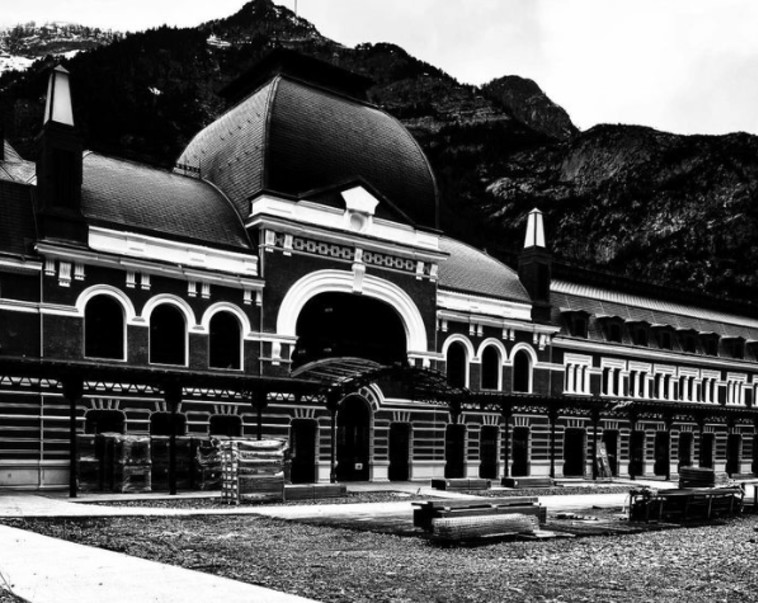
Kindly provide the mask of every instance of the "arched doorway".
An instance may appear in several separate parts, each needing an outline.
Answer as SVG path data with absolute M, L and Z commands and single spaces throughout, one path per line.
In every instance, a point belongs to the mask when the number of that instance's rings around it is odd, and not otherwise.
M 371 410 L 369 404 L 361 395 L 351 395 L 343 400 L 337 412 L 337 444 L 336 448 L 337 464 L 336 471 L 338 481 L 368 481 L 370 474 L 370 452 Z
M 306 303 L 298 317 L 296 327 L 298 340 L 292 358 L 294 368 L 312 361 L 336 357 L 353 357 L 369 359 L 384 365 L 407 361 L 407 345 L 404 325 L 398 313 L 388 304 L 374 298 L 341 292 L 327 292 L 315 296 Z

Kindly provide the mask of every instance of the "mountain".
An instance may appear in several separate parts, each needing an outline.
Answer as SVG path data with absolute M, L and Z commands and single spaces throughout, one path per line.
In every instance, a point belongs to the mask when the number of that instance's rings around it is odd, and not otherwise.
M 679 136 L 634 126 L 601 126 L 580 133 L 564 110 L 552 102 L 533 81 L 516 76 L 502 77 L 480 88 L 462 84 L 438 68 L 417 59 L 394 44 L 361 44 L 352 49 L 322 35 L 314 25 L 268 0 L 252 0 L 233 15 L 189 28 L 162 28 L 121 36 L 63 61 L 72 74 L 75 108 L 86 145 L 95 150 L 170 167 L 191 137 L 225 110 L 217 91 L 276 47 L 287 47 L 373 78 L 369 99 L 398 117 L 417 137 L 435 170 L 441 195 L 441 226 L 449 233 L 506 260 L 513 260 L 521 244 L 525 214 L 536 205 L 544 211 L 552 248 L 557 256 L 573 263 L 729 297 L 751 300 L 758 298 L 758 276 L 752 268 L 758 252 L 758 231 L 755 227 L 758 138 L 744 134 L 724 136 Z M 45 72 L 52 60 L 42 58 L 25 71 L 0 75 L 0 110 L 8 138 L 23 155 L 32 157 L 43 108 Z
M 0 29 L 0 74 L 7 71 L 28 69 L 35 60 L 51 55 L 71 57 L 83 50 L 89 50 L 111 42 L 121 34 L 95 28 L 73 24 L 52 22 L 38 26 L 33 22 L 20 24 L 12 28 Z

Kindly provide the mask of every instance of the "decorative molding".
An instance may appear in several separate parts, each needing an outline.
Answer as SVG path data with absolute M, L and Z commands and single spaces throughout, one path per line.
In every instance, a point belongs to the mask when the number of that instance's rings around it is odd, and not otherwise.
M 439 309 L 455 312 L 460 312 L 511 320 L 522 320 L 531 323 L 531 304 L 515 302 L 442 289 L 438 289 L 437 296 L 437 305 Z M 553 331 L 553 327 L 548 327 L 549 331 Z M 504 323 L 495 323 L 500 326 Z

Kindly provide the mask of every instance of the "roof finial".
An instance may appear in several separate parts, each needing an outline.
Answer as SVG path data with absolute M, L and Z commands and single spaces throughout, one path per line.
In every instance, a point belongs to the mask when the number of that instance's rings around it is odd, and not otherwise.
M 535 208 L 529 213 L 527 224 L 524 248 L 537 247 L 545 248 L 545 239 L 543 219 L 543 214 L 539 209 Z
M 71 98 L 69 76 L 69 72 L 59 64 L 52 71 L 49 79 L 46 105 L 43 124 L 46 124 L 51 121 L 74 127 L 73 112 Z

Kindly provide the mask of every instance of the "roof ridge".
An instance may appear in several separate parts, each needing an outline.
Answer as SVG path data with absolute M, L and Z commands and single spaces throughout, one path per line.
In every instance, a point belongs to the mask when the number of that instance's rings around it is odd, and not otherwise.
M 269 160 L 270 147 L 269 140 L 271 129 L 271 124 L 273 113 L 274 101 L 279 91 L 282 78 L 282 74 L 278 74 L 266 83 L 270 85 L 269 93 L 265 103 L 265 111 L 266 119 L 263 128 L 262 147 L 263 155 L 262 160 L 263 168 L 263 172 L 261 180 L 261 190 L 267 190 L 269 185 Z

